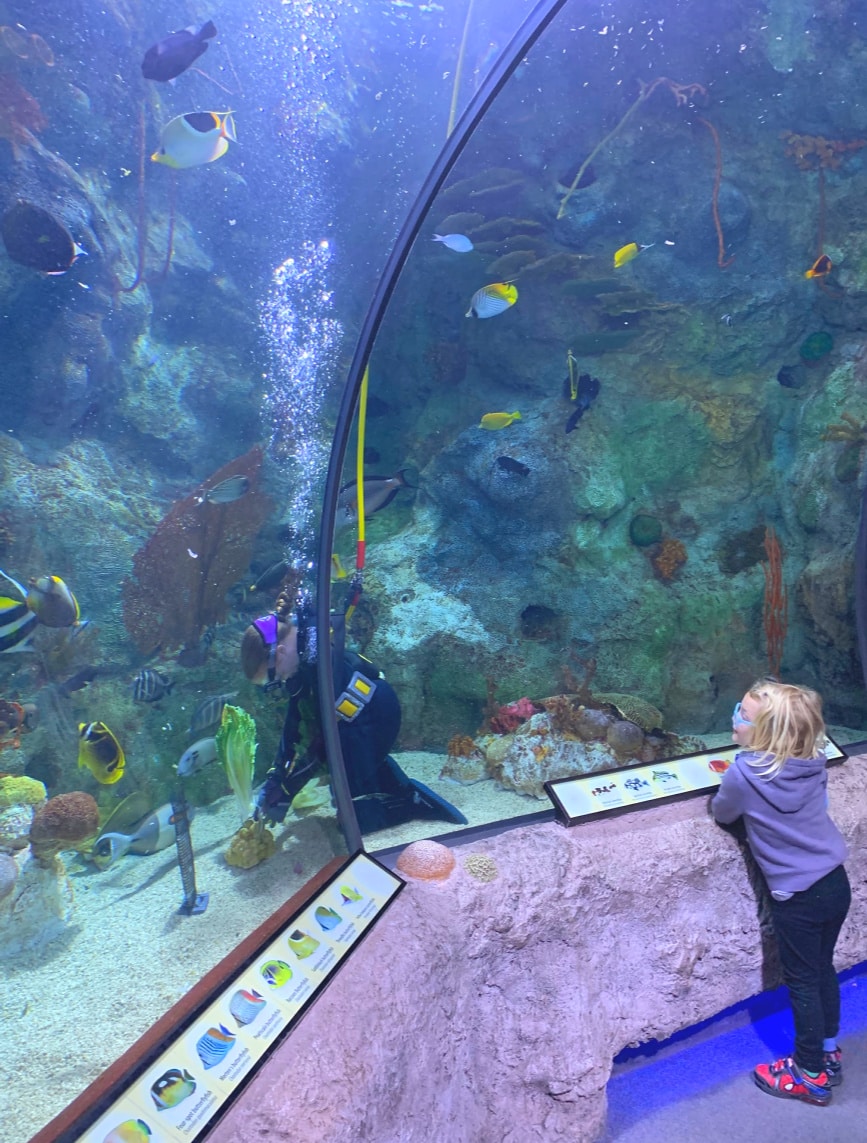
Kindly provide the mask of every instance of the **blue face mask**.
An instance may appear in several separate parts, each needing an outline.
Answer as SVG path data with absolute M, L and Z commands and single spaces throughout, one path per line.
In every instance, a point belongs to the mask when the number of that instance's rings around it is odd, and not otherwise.
M 737 728 L 739 726 L 750 726 L 754 725 L 752 721 L 743 716 L 741 713 L 742 702 L 739 702 L 735 704 L 732 715 L 732 720 L 733 728 Z
M 268 652 L 267 668 L 268 676 L 268 682 L 265 687 L 266 690 L 280 685 L 280 681 L 276 679 L 276 650 L 278 642 L 278 618 L 275 612 L 254 620 L 253 625 L 259 633 Z

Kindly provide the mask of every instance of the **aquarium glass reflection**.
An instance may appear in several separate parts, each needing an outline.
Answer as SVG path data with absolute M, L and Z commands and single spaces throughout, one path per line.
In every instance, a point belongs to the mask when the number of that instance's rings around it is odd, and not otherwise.
M 308 703 L 289 772 L 260 807 L 283 729 L 288 693 L 242 671 L 241 641 L 255 619 L 266 652 L 280 589 L 301 621 L 298 661 L 313 665 L 308 624 L 323 484 L 340 396 L 363 317 L 392 243 L 449 131 L 530 8 L 527 3 L 244 3 L 8 2 L 0 6 L 0 133 L 4 432 L 0 441 L 0 746 L 0 999 L 5 1037 L 4 1140 L 21 1143 L 82 1090 L 219 960 L 333 857 L 346 852 Z M 838 742 L 864 736 L 865 710 L 853 582 L 865 572 L 856 553 L 865 430 L 863 323 L 864 28 L 857 5 L 624 3 L 567 4 L 504 87 L 429 210 L 372 349 L 362 462 L 367 538 L 362 595 L 354 579 L 360 512 L 354 450 L 347 456 L 331 561 L 333 603 L 347 612 L 345 704 L 344 754 L 359 821 L 371 849 L 544 810 L 546 778 L 658 759 L 728 740 L 732 707 L 752 679 L 769 671 L 819 688 Z M 387 709 L 370 755 L 356 753 L 365 711 Z

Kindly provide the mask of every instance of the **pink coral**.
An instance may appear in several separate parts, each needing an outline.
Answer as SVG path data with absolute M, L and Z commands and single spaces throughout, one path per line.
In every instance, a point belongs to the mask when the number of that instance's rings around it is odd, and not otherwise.
M 538 712 L 540 708 L 527 697 L 523 697 L 515 702 L 499 707 L 490 720 L 490 728 L 493 733 L 507 734 L 511 732 Z

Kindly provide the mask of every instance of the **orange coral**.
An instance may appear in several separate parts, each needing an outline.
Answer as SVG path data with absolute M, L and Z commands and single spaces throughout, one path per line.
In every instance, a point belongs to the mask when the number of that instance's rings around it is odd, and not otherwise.
M 73 847 L 96 833 L 99 828 L 99 811 L 95 799 L 87 793 L 76 791 L 57 795 L 50 799 L 38 808 L 31 823 L 30 836 L 31 851 L 35 859 L 41 863 L 50 865 L 59 850 Z
M 411 843 L 403 850 L 396 863 L 397 869 L 403 874 L 417 879 L 434 881 L 447 879 L 456 865 L 456 860 L 451 850 L 440 843 L 428 839 Z
M 447 754 L 451 757 L 470 757 L 477 753 L 477 748 L 475 742 L 470 736 L 466 735 L 457 734 L 450 739 L 447 745 Z
M 867 139 L 855 139 L 847 142 L 827 139 L 823 136 L 814 136 L 789 132 L 782 132 L 780 137 L 786 141 L 785 155 L 794 159 L 796 165 L 800 170 L 835 169 L 840 167 L 844 155 L 848 152 L 856 151 L 867 145 Z
M 687 552 L 682 542 L 667 536 L 659 544 L 654 546 L 656 550 L 651 559 L 654 571 L 658 578 L 669 583 L 674 577 L 687 559 Z

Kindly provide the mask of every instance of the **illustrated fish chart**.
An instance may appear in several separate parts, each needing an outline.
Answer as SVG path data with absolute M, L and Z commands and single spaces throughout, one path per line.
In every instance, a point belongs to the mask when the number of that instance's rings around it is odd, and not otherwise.
M 353 857 L 305 907 L 236 975 L 217 998 L 135 1079 L 96 1123 L 77 1139 L 81 1143 L 191 1143 L 204 1135 L 217 1115 L 237 1094 L 289 1030 L 350 951 L 402 888 L 402 880 L 362 852 Z
M 611 812 L 630 809 L 644 803 L 656 803 L 681 794 L 710 792 L 720 784 L 721 778 L 742 746 L 733 745 L 701 751 L 661 762 L 641 763 L 629 767 L 594 772 L 545 782 L 545 786 L 561 824 L 570 825 Z M 844 752 L 826 735 L 825 753 L 829 762 L 845 758 Z

